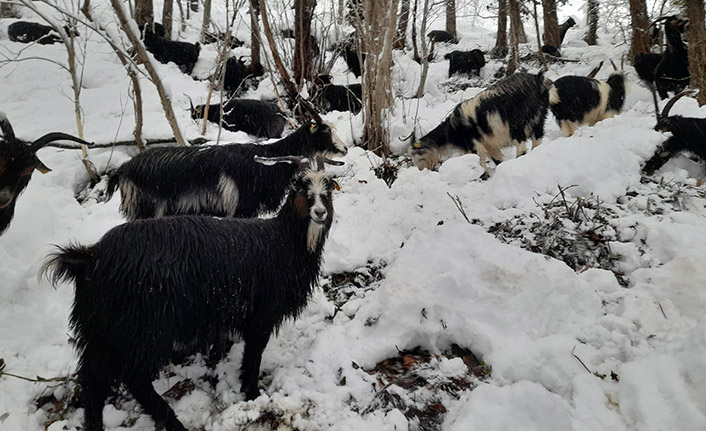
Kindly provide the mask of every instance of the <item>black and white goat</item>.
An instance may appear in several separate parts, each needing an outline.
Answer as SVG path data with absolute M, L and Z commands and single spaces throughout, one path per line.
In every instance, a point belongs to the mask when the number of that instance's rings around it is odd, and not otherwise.
M 231 131 L 240 131 L 260 137 L 273 138 L 280 138 L 286 124 L 286 120 L 283 113 L 275 102 L 247 99 L 233 99 L 227 100 L 223 108 L 224 114 L 222 122 L 224 128 Z M 208 120 L 215 123 L 220 122 L 220 104 L 211 104 L 208 110 Z M 193 119 L 203 119 L 206 105 L 199 105 L 195 107 L 191 105 L 191 115 Z
M 146 24 L 144 31 L 144 40 L 145 48 L 154 55 L 155 59 L 161 63 L 165 64 L 172 62 L 176 64 L 184 74 L 191 74 L 194 66 L 198 59 L 200 51 L 200 46 L 198 42 L 194 44 L 186 42 L 174 41 L 159 36 L 153 32 L 150 25 Z
M 454 44 L 458 43 L 458 39 L 448 32 L 443 30 L 431 30 L 427 35 L 432 42 L 443 43 L 447 43 Z
M 35 169 L 45 174 L 51 170 L 37 157 L 36 152 L 49 143 L 58 140 L 69 140 L 89 145 L 91 144 L 73 136 L 58 132 L 48 134 L 43 136 L 31 143 L 24 142 L 16 138 L 11 124 L 4 113 L 0 112 L 0 128 L 2 135 L 0 142 L 0 235 L 7 229 L 13 217 L 17 198 L 27 186 Z
M 347 150 L 328 125 L 322 122 L 314 122 L 304 125 L 288 136 L 272 144 L 236 144 L 202 147 L 169 147 L 153 148 L 139 154 L 124 164 L 110 176 L 108 191 L 109 198 L 119 185 L 121 192 L 121 213 L 129 220 L 158 217 L 177 214 L 205 214 L 227 217 L 253 217 L 268 212 L 275 211 L 280 204 L 296 171 L 295 166 L 283 164 L 267 167 L 253 161 L 253 156 L 276 157 L 291 155 L 308 157 L 345 155 Z
M 544 133 L 544 125 L 549 103 L 549 93 L 552 83 L 540 73 L 536 75 L 524 73 L 517 73 L 491 86 L 471 99 L 458 104 L 450 115 L 438 126 L 410 147 L 410 154 L 415 164 L 421 169 L 426 168 L 433 169 L 453 152 L 478 153 L 481 165 L 486 169 L 486 160 L 490 157 L 498 163 L 503 159 L 501 150 L 506 147 L 516 146 L 518 155 L 526 151 L 525 140 L 532 138 L 534 148 L 540 144 Z
M 185 216 L 129 222 L 111 229 L 92 246 L 69 245 L 48 256 L 42 270 L 56 286 L 60 279 L 75 282 L 75 298 L 70 317 L 79 356 L 78 378 L 81 385 L 86 431 L 103 431 L 103 407 L 112 387 L 124 385 L 154 421 L 157 429 L 184 431 L 184 427 L 166 402 L 154 389 L 152 382 L 174 355 L 205 353 L 229 334 L 239 334 L 245 343 L 241 369 L 241 390 L 249 401 L 259 396 L 258 381 L 261 358 L 269 339 L 287 318 L 296 318 L 305 307 L 319 276 L 322 252 L 333 218 L 332 192 L 336 185 L 322 170 L 309 169 L 298 175 L 288 191 L 286 200 L 276 217 L 267 219 L 222 219 L 200 216 Z
M 565 76 L 554 81 L 554 86 L 549 93 L 549 99 L 550 107 L 558 124 L 566 136 L 570 136 L 577 130 L 580 125 L 587 124 L 591 126 L 604 119 L 612 117 L 622 111 L 626 94 L 626 78 L 622 72 L 615 72 L 605 81 L 582 76 Z
M 667 139 L 660 147 L 654 156 L 647 162 L 643 168 L 644 173 L 651 175 L 657 170 L 661 168 L 670 158 L 683 151 L 687 151 L 692 153 L 703 161 L 706 161 L 706 118 L 691 118 L 678 115 L 668 116 L 669 112 L 676 102 L 682 97 L 692 92 L 686 91 L 675 96 L 668 102 L 660 116 L 658 108 L 656 97 L 654 98 L 657 120 L 655 130 L 663 132 L 669 132 L 673 135 Z
M 480 76 L 480 70 L 486 63 L 484 55 L 482 51 L 478 49 L 474 49 L 470 51 L 453 51 L 445 55 L 444 58 L 449 60 L 449 65 L 448 76 L 450 77 L 457 73 L 464 73 L 470 76 Z
M 327 110 L 332 111 L 349 111 L 355 114 L 359 113 L 362 108 L 362 84 L 340 85 L 332 84 L 330 75 L 319 75 L 315 80 L 318 90 L 316 98 L 322 101 Z
M 61 38 L 56 32 L 53 27 L 34 22 L 22 21 L 18 21 L 9 25 L 7 29 L 8 36 L 11 41 L 25 43 L 36 42 L 43 45 L 58 43 L 62 42 Z M 72 33 L 75 37 L 80 35 L 76 30 L 68 26 L 64 26 L 64 29 L 68 35 Z

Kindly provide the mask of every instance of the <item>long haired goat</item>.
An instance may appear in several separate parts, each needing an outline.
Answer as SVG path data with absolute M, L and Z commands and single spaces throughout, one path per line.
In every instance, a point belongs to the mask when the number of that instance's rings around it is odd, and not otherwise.
M 223 107 L 224 114 L 222 120 L 223 127 L 230 131 L 241 131 L 258 137 L 277 138 L 281 137 L 286 121 L 284 114 L 275 102 L 247 99 L 229 99 Z M 221 120 L 219 104 L 211 104 L 208 110 L 208 121 L 217 123 Z M 191 106 L 191 117 L 196 120 L 204 118 L 205 105 Z
M 253 156 L 274 157 L 289 155 L 301 155 L 309 158 L 318 155 L 343 155 L 348 151 L 327 124 L 313 122 L 309 125 L 304 125 L 288 136 L 270 145 L 248 144 L 236 144 L 202 147 L 170 147 L 154 148 L 139 154 L 124 164 L 110 176 L 108 191 L 109 198 L 119 184 L 122 198 L 121 213 L 129 220 L 179 214 L 206 214 L 229 217 L 254 217 L 260 214 L 276 210 L 280 204 L 293 177 L 296 173 L 296 167 L 284 164 L 267 167 L 253 161 Z
M 35 169 L 43 173 L 47 173 L 51 170 L 37 157 L 36 152 L 52 141 L 61 140 L 69 140 L 89 145 L 91 144 L 73 136 L 57 132 L 45 135 L 31 143 L 23 142 L 16 138 L 11 124 L 4 113 L 0 112 L 0 128 L 2 135 L 0 142 L 0 235 L 7 229 L 13 217 L 17 198 L 24 190 L 28 184 Z
M 167 403 L 153 388 L 152 382 L 174 354 L 190 354 L 205 352 L 225 334 L 240 333 L 245 343 L 241 369 L 242 390 L 249 401 L 259 396 L 258 378 L 262 354 L 270 337 L 288 317 L 296 318 L 305 306 L 319 275 L 322 251 L 333 217 L 332 192 L 335 183 L 321 171 L 309 170 L 298 176 L 277 216 L 270 219 L 221 219 L 199 216 L 187 216 L 134 221 L 112 228 L 93 246 L 69 245 L 48 256 L 43 271 L 55 285 L 62 279 L 75 282 L 75 299 L 70 318 L 80 356 L 78 374 L 82 387 L 86 431 L 103 430 L 102 409 L 112 387 L 123 384 L 154 420 L 157 428 L 172 431 L 186 430 Z
M 654 74 L 655 84 L 659 94 L 662 99 L 668 98 L 668 92 L 673 92 L 677 93 L 684 89 L 689 83 L 690 79 L 687 48 L 681 36 L 690 20 L 675 16 L 666 20 L 664 25 L 667 42 L 667 49 L 664 53 L 660 62 L 656 66 Z
M 481 92 L 471 99 L 458 104 L 450 115 L 438 126 L 410 147 L 409 152 L 418 169 L 433 169 L 452 152 L 473 152 L 479 154 L 481 164 L 485 169 L 488 156 L 498 163 L 503 159 L 501 150 L 505 147 L 516 146 L 518 155 L 524 152 L 526 139 L 532 138 L 534 147 L 539 145 L 544 133 L 544 125 L 549 103 L 548 91 L 553 84 L 540 73 L 536 75 L 524 73 L 516 73 Z

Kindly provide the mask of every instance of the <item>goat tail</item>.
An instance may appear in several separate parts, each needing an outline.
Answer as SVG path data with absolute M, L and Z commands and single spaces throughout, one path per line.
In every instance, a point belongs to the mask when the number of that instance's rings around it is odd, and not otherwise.
M 106 201 L 109 201 L 113 196 L 115 191 L 118 187 L 121 173 L 121 169 L 119 168 L 108 173 L 108 182 L 106 192 Z
M 43 264 L 40 271 L 40 277 L 46 278 L 55 287 L 61 281 L 72 281 L 76 282 L 86 278 L 94 263 L 94 258 L 91 247 L 77 245 L 57 246 L 57 251 L 48 255 Z

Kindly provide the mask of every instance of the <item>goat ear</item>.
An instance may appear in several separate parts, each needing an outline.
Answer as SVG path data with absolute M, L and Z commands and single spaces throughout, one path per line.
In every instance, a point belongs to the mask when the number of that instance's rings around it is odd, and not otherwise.
M 332 180 L 332 183 L 335 190 L 340 191 L 341 189 L 341 187 L 339 182 L 335 180 Z
M 314 121 L 312 121 L 309 129 L 311 134 L 313 134 L 317 132 L 318 128 L 318 124 Z

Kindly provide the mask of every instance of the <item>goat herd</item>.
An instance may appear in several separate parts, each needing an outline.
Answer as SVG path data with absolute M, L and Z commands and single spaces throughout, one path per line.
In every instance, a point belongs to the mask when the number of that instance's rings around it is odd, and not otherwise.
M 310 104 L 299 101 L 314 119 L 271 145 L 242 144 L 179 148 L 169 147 L 148 149 L 109 174 L 108 196 L 121 189 L 121 212 L 129 222 L 111 229 L 92 246 L 72 245 L 61 247 L 47 258 L 42 270 L 55 284 L 64 279 L 75 283 L 75 299 L 70 318 L 80 356 L 78 373 L 85 412 L 85 430 L 103 430 L 103 407 L 112 387 L 123 384 L 153 419 L 158 429 L 186 430 L 164 399 L 153 389 L 152 382 L 164 366 L 198 352 L 207 354 L 211 365 L 228 353 L 232 334 L 240 334 L 245 343 L 242 365 L 242 390 L 248 400 L 258 397 L 259 362 L 270 337 L 287 317 L 295 317 L 302 311 L 318 277 L 323 247 L 333 219 L 332 191 L 339 186 L 324 170 L 324 164 L 342 164 L 329 158 L 346 154 L 347 149 Z M 484 168 L 488 158 L 502 162 L 502 148 L 516 146 L 520 155 L 528 139 L 538 146 L 544 134 L 545 117 L 550 108 L 565 135 L 571 135 L 581 123 L 590 125 L 621 112 L 626 94 L 624 73 L 616 70 L 606 81 L 580 76 L 565 76 L 552 82 L 541 74 L 515 73 L 457 106 L 441 124 L 412 145 L 409 152 L 417 167 L 434 169 L 451 150 L 477 153 Z M 81 139 L 61 133 L 50 133 L 29 144 L 16 138 L 8 119 L 0 114 L 0 234 L 10 223 L 18 195 L 26 188 L 33 170 L 49 171 L 35 153 L 47 143 L 61 139 L 89 144 Z M 706 158 L 706 120 L 668 116 L 669 110 L 683 93 L 670 100 L 658 119 L 657 128 L 674 134 L 644 168 L 651 173 L 664 163 L 669 154 L 687 148 Z M 244 131 L 262 136 L 280 137 L 285 124 L 276 120 L 261 122 L 232 118 Z M 278 113 L 261 106 L 247 105 L 244 109 L 271 119 Z M 145 31 L 145 44 L 153 48 L 162 41 L 153 29 Z M 193 116 L 203 117 L 204 106 L 192 107 Z M 179 64 L 187 70 L 194 66 L 192 57 Z M 277 215 L 266 219 L 257 217 L 275 210 Z

